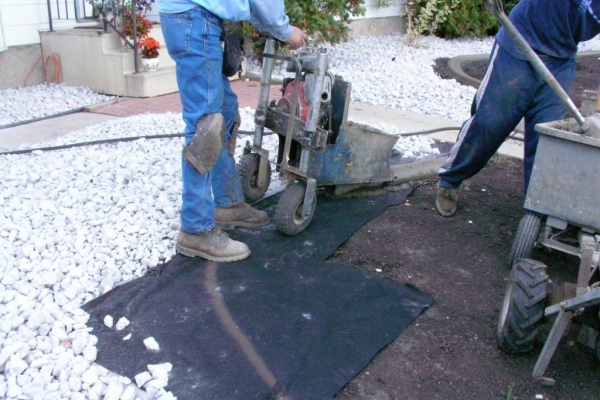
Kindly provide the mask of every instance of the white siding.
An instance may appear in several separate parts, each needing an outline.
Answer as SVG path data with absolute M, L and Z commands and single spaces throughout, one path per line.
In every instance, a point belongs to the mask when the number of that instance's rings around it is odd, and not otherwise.
M 13 46 L 39 43 L 40 39 L 38 30 L 49 30 L 47 4 L 46 0 L 0 0 L 0 10 L 2 17 L 2 23 L 4 31 L 4 38 L 6 46 Z

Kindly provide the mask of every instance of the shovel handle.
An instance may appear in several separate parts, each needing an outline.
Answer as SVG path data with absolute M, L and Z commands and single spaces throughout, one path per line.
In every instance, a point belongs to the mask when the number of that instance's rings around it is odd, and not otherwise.
M 501 0 L 483 0 L 486 7 L 496 18 L 509 34 L 534 67 L 540 74 L 559 98 L 565 106 L 573 115 L 580 126 L 585 122 L 584 118 L 571 99 L 546 66 L 537 55 L 509 19 L 504 12 Z

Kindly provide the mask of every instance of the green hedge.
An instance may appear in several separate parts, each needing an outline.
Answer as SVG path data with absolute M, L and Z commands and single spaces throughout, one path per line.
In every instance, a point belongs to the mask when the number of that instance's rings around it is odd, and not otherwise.
M 362 6 L 363 0 L 302 0 L 298 1 L 284 0 L 286 13 L 288 16 L 291 24 L 304 30 L 313 41 L 313 45 L 325 42 L 333 44 L 347 40 L 349 31 L 349 24 L 352 16 L 357 16 L 364 15 L 365 11 Z M 241 31 L 244 35 L 255 43 L 255 48 L 259 53 L 261 47 L 264 42 L 265 37 L 247 22 L 240 24 L 228 24 L 228 31 Z
M 486 8 L 482 0 L 460 0 L 450 13 L 447 18 L 438 28 L 435 32 L 436 35 L 445 38 L 472 37 L 482 37 L 495 35 L 500 27 L 500 25 L 493 15 Z M 504 4 L 504 8 L 507 15 L 518 1 L 511 1 Z M 442 0 L 441 3 L 450 4 L 452 0 Z
M 379 0 L 378 7 L 385 7 L 397 4 L 406 4 L 406 8 L 402 16 L 407 18 L 407 36 L 411 42 L 421 35 L 434 34 L 442 38 L 481 37 L 495 35 L 500 27 L 499 23 L 487 9 L 482 0 Z M 508 15 L 512 9 L 517 4 L 518 0 L 509 0 L 504 3 L 504 12 Z

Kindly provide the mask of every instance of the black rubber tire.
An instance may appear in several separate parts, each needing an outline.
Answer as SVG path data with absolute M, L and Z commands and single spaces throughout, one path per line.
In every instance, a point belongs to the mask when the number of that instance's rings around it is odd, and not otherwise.
M 241 183 L 245 200 L 249 203 L 254 202 L 262 198 L 268 189 L 271 181 L 271 166 L 269 162 L 267 165 L 267 177 L 263 186 L 258 186 L 257 182 L 260 157 L 257 153 L 250 153 L 241 157 L 241 158 L 238 164 L 238 173 Z
M 296 182 L 286 188 L 279 201 L 276 209 L 275 218 L 277 229 L 282 233 L 289 236 L 295 235 L 303 231 L 310 223 L 315 213 L 317 201 L 315 196 L 308 215 L 301 216 L 306 188 L 305 184 L 301 182 Z
M 523 353 L 531 351 L 540 326 L 543 321 L 548 280 L 547 269 L 546 265 L 538 261 L 527 259 L 518 259 L 514 263 L 500 313 L 497 334 L 498 346 L 503 350 L 510 353 Z
M 512 268 L 513 264 L 517 259 L 524 258 L 530 258 L 533 250 L 537 242 L 542 224 L 542 218 L 534 214 L 526 213 L 521 219 L 508 258 L 508 269 Z

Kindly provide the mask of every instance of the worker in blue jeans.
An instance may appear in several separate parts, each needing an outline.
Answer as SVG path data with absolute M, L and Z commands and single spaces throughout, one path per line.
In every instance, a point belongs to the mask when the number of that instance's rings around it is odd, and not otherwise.
M 438 172 L 439 186 L 436 195 L 436 209 L 441 216 L 450 217 L 456 213 L 458 204 L 458 189 L 462 182 L 478 173 L 486 164 L 523 118 L 525 123 L 524 142 L 524 187 L 527 192 L 539 137 L 539 133 L 534 128 L 536 124 L 563 119 L 566 113 L 564 105 L 522 52 L 503 27 L 496 36 L 485 74 L 473 101 L 470 118 L 464 122 L 446 161 Z M 510 13 L 509 18 L 523 37 L 544 63 L 567 93 L 575 76 L 575 59 L 578 43 L 591 39 L 600 33 L 600 0 L 521 0 Z
M 289 20 L 284 11 L 283 0 L 234 0 L 230 1 L 196 0 L 161 0 L 159 7 L 161 24 L 168 52 L 176 64 L 176 75 L 182 106 L 182 114 L 185 125 L 185 144 L 182 156 L 182 173 L 183 189 L 180 215 L 181 223 L 176 246 L 177 252 L 190 257 L 198 256 L 209 260 L 226 262 L 244 259 L 250 255 L 250 250 L 246 244 L 231 239 L 219 227 L 259 227 L 268 224 L 269 218 L 266 212 L 254 209 L 244 201 L 243 192 L 233 156 L 236 126 L 239 122 L 237 95 L 232 91 L 228 77 L 223 74 L 223 21 L 249 21 L 260 31 L 270 35 L 288 44 L 290 49 L 296 49 L 307 43 L 307 36 L 302 30 L 289 24 Z

